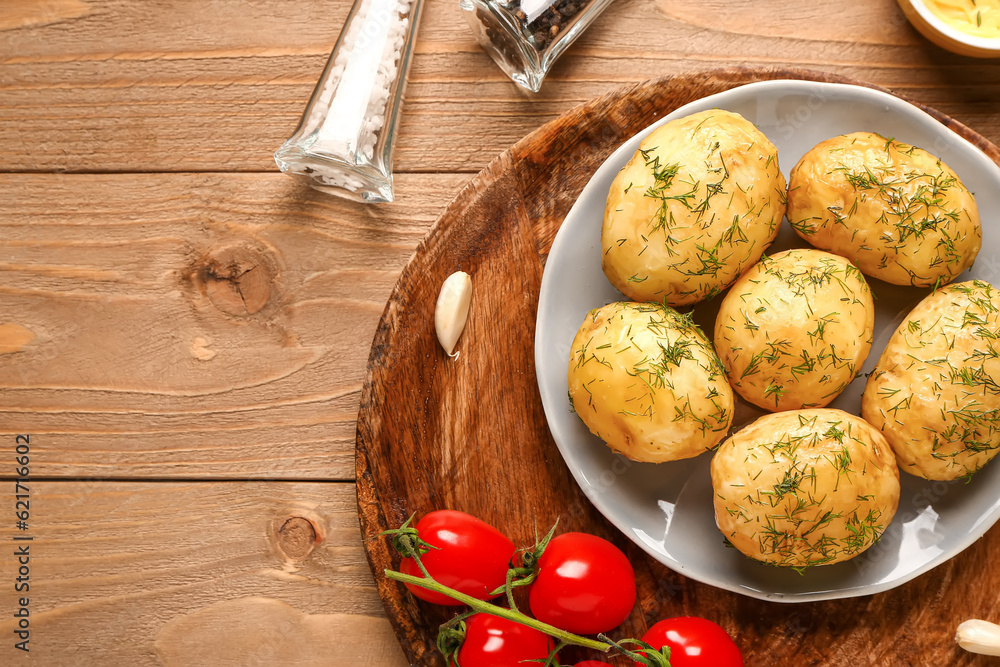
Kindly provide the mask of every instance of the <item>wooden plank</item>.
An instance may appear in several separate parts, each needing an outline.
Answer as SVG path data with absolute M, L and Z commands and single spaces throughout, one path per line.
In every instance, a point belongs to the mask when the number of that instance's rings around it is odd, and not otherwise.
M 14 433 L 30 433 L 36 444 L 36 476 L 353 479 L 355 419 L 370 343 L 387 297 L 420 238 L 467 179 L 464 175 L 401 175 L 397 203 L 369 207 L 316 192 L 288 176 L 273 174 L 0 175 L 0 393 L 0 441 Z
M 27 598 L 30 655 L 34 664 L 181 665 L 235 665 L 268 664 L 329 665 L 332 655 L 344 664 L 396 667 L 406 665 L 378 599 L 360 542 L 353 484 L 223 482 L 207 483 L 143 483 L 31 481 L 29 530 L 15 531 L 12 520 L 0 523 L 0 609 L 4 610 L 0 625 L 0 663 L 11 664 L 25 657 L 14 646 L 20 597 Z M 19 575 L 15 546 L 28 548 L 28 574 Z M 14 482 L 7 480 L 4 495 L 13 510 Z M 18 577 L 25 576 L 29 589 L 18 592 L 13 589 Z M 32 536 L 32 541 L 13 541 L 17 537 Z
M 277 14 L 233 0 L 215 0 L 186 8 L 182 18 L 165 0 L 135 4 L 125 0 L 51 1 L 19 4 L 0 36 L 0 171 L 275 171 L 271 153 L 293 131 L 346 15 L 348 0 L 332 4 L 318 0 L 296 3 L 296 11 Z M 644 5 L 632 0 L 615 2 L 561 59 L 539 95 L 522 94 L 477 46 L 454 1 L 427 0 L 408 88 L 396 155 L 396 172 L 475 172 L 518 139 L 574 106 L 623 85 L 663 75 L 737 65 L 810 68 L 869 81 L 926 103 L 974 128 L 991 141 L 1000 141 L 1000 121 L 992 103 L 1000 91 L 1000 63 L 957 57 L 935 48 L 911 28 L 895 3 L 843 0 L 835 20 L 826 20 L 824 5 L 807 6 L 782 0 L 665 0 Z

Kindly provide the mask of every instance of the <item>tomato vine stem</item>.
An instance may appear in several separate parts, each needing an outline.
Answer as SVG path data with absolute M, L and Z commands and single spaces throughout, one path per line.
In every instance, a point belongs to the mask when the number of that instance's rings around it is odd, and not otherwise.
M 478 599 L 445 586 L 431 579 L 423 578 L 405 574 L 387 568 L 384 572 L 386 577 L 393 580 L 417 586 L 446 595 L 467 605 L 475 611 L 496 616 L 531 627 L 569 644 L 590 648 L 604 652 L 608 652 L 612 648 L 611 644 L 587 638 L 564 631 L 525 615 Z

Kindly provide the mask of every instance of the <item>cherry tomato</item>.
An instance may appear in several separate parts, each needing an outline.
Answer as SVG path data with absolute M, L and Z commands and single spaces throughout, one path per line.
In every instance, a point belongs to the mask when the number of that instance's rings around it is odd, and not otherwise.
M 732 638 L 721 626 L 707 619 L 696 617 L 676 617 L 660 621 L 647 630 L 641 639 L 657 649 L 667 646 L 671 647 L 670 662 L 672 667 L 743 667 L 744 662 L 739 650 Z
M 452 510 L 441 510 L 428 513 L 415 525 L 421 540 L 440 548 L 430 550 L 421 556 L 421 561 L 435 580 L 443 585 L 482 600 L 490 599 L 490 592 L 504 585 L 510 561 L 515 551 L 515 545 L 494 527 L 469 514 Z M 445 595 L 410 584 L 405 585 L 417 597 L 432 603 L 444 605 L 459 605 L 464 604 Z M 412 576 L 423 577 L 421 570 L 413 558 L 403 558 L 399 571 Z
M 542 663 L 530 661 L 547 659 L 554 646 L 552 640 L 546 635 L 537 630 L 503 618 L 480 613 L 466 619 L 466 636 L 457 655 L 460 667 L 536 667 Z
M 626 556 L 611 543 L 597 536 L 581 533 L 566 533 L 553 537 L 538 560 L 538 573 L 529 593 L 529 603 L 532 613 L 537 619 L 573 633 L 590 635 L 609 631 L 621 624 L 631 612 L 636 600 L 636 589 L 634 572 Z

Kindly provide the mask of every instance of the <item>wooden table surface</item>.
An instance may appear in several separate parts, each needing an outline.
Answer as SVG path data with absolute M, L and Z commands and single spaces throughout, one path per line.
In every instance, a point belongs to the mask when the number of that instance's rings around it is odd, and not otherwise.
M 349 9 L 349 0 L 142 0 L 3 0 L 0 9 L 0 506 L 0 663 L 54 665 L 405 664 L 373 584 L 361 545 L 353 478 L 356 416 L 372 336 L 394 283 L 423 235 L 464 183 L 511 143 L 578 104 L 627 83 L 669 74 L 736 65 L 805 67 L 873 82 L 939 109 L 1000 144 L 1000 63 L 953 56 L 924 41 L 906 22 L 894 0 L 805 3 L 795 0 L 617 0 L 562 58 L 537 96 L 521 93 L 476 45 L 455 0 L 426 0 L 396 151 L 396 202 L 366 206 L 315 192 L 276 170 L 271 153 L 293 131 Z M 16 487 L 18 435 L 30 451 L 29 482 Z M 27 654 L 17 649 L 20 609 L 29 609 Z M 25 529 L 17 528 L 17 493 L 30 502 Z

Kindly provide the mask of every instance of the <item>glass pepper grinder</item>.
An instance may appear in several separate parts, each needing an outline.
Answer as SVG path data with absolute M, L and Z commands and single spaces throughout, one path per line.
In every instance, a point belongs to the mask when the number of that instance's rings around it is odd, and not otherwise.
M 307 179 L 311 186 L 321 191 L 368 203 L 393 201 L 392 156 L 406 77 L 412 54 L 423 0 L 356 0 L 295 132 L 275 153 L 275 161 L 282 172 Z
M 531 92 L 538 92 L 547 73 L 558 58 L 613 0 L 460 0 L 459 4 L 479 43 L 505 73 L 519 86 Z

